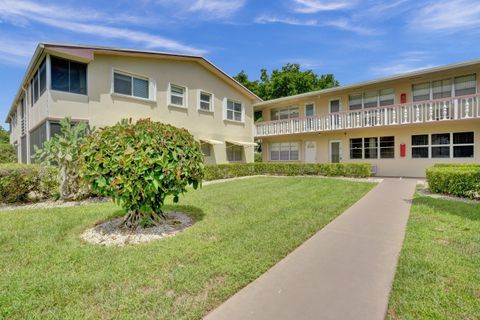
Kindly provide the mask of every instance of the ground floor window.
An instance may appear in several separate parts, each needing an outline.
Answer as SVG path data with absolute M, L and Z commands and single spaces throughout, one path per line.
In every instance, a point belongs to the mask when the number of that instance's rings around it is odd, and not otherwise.
M 211 155 L 211 145 L 207 143 L 202 143 L 201 146 L 201 150 L 205 157 L 210 157 Z
M 243 159 L 243 148 L 244 147 L 231 144 L 227 144 L 226 148 L 227 158 L 228 161 L 235 162 L 242 161 Z
M 285 143 L 270 143 L 270 160 L 283 161 L 294 161 L 299 160 L 299 142 L 287 142 Z
M 474 155 L 474 132 L 458 132 L 456 133 L 441 133 L 416 135 L 412 135 L 412 146 L 411 148 L 412 158 L 472 158 Z
M 393 159 L 395 156 L 395 140 L 394 136 L 387 136 L 385 137 L 374 137 L 358 138 L 350 139 L 350 159 Z

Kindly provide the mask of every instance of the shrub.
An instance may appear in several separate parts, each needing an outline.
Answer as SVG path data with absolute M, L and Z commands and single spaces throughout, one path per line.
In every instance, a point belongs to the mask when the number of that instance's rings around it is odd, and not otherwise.
M 426 176 L 430 192 L 448 194 L 461 197 L 472 198 L 480 198 L 480 165 L 437 165 L 426 170 Z
M 255 152 L 254 155 L 254 162 L 263 162 L 263 157 L 261 152 Z
M 60 198 L 64 200 L 75 200 L 86 197 L 89 192 L 88 185 L 82 176 L 83 159 L 81 156 L 81 145 L 86 142 L 86 136 L 90 133 L 90 128 L 87 123 L 81 122 L 76 124 L 72 123 L 70 118 L 65 118 L 60 122 L 61 128 L 61 133 L 45 142 L 42 149 L 36 149 L 34 156 L 35 159 L 45 165 L 52 164 L 56 164 L 59 168 L 58 172 L 59 190 Z
M 371 165 L 367 163 L 245 163 L 243 164 L 228 164 L 212 165 L 206 166 L 205 173 L 205 180 L 210 180 L 223 179 L 243 176 L 268 174 L 275 175 L 285 175 L 289 176 L 296 175 L 311 175 L 334 176 L 359 177 L 369 177 L 371 174 Z
M 162 207 L 167 196 L 173 196 L 174 202 L 178 202 L 178 196 L 186 191 L 187 186 L 192 184 L 195 189 L 201 182 L 204 171 L 203 156 L 200 145 L 186 129 L 181 129 L 165 124 L 144 119 L 134 124 L 125 120 L 111 127 L 99 130 L 90 135 L 82 149 L 85 159 L 85 177 L 91 184 L 93 190 L 103 195 L 110 195 L 115 202 L 128 211 L 123 224 L 128 228 L 137 228 L 138 226 L 157 225 L 166 218 L 162 211 Z
M 53 167 L 44 167 L 36 165 L 18 164 L 0 164 L 0 202 L 7 203 L 25 202 L 43 199 L 51 197 L 56 191 L 58 187 L 56 180 L 57 168 Z
M 0 163 L 16 163 L 17 161 L 17 154 L 14 146 L 8 143 L 0 143 Z

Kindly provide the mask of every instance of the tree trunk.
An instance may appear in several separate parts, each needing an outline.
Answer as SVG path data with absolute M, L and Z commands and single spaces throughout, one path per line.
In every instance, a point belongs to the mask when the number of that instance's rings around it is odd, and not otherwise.
M 134 230 L 140 227 L 142 228 L 155 226 L 159 226 L 164 223 L 167 217 L 163 212 L 157 213 L 149 213 L 145 214 L 138 211 L 130 211 L 126 215 L 122 224 L 125 228 L 129 229 Z

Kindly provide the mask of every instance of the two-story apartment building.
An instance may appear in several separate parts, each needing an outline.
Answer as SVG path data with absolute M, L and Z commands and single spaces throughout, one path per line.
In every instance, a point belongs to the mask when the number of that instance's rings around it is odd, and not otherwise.
M 254 105 L 255 111 L 262 111 L 262 121 L 255 124 L 255 137 L 262 146 L 263 161 L 315 162 L 371 162 L 374 170 L 380 176 L 400 176 L 425 177 L 425 169 L 436 163 L 480 163 L 480 105 L 477 80 L 480 73 L 480 61 L 471 61 L 385 78 L 312 92 L 258 103 Z
M 201 143 L 207 163 L 252 162 L 254 151 L 253 104 L 262 100 L 203 57 L 115 48 L 44 43 L 38 46 L 28 67 L 7 117 L 10 128 L 10 142 L 17 147 L 19 160 L 26 163 L 31 161 L 35 146 L 39 147 L 59 130 L 59 120 L 67 116 L 76 121 L 85 121 L 97 128 L 114 124 L 124 118 L 148 118 L 188 129 Z

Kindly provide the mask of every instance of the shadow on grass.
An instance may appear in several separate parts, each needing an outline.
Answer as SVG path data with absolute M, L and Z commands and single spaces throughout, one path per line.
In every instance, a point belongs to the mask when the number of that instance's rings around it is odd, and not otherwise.
M 205 214 L 202 209 L 194 206 L 186 205 L 163 205 L 163 211 L 168 213 L 169 212 L 177 212 L 186 214 L 196 222 L 203 220 Z M 107 218 L 100 221 L 95 222 L 95 225 L 100 224 L 106 221 L 117 218 L 122 217 L 126 215 L 126 211 L 123 209 L 119 209 L 114 212 Z
M 442 199 L 436 199 L 428 197 L 422 196 L 417 196 L 414 200 L 415 205 L 420 205 L 428 207 L 441 214 L 446 214 L 455 215 L 465 219 L 476 221 L 480 221 L 480 205 L 473 203 L 466 203 L 459 201 L 448 200 Z

